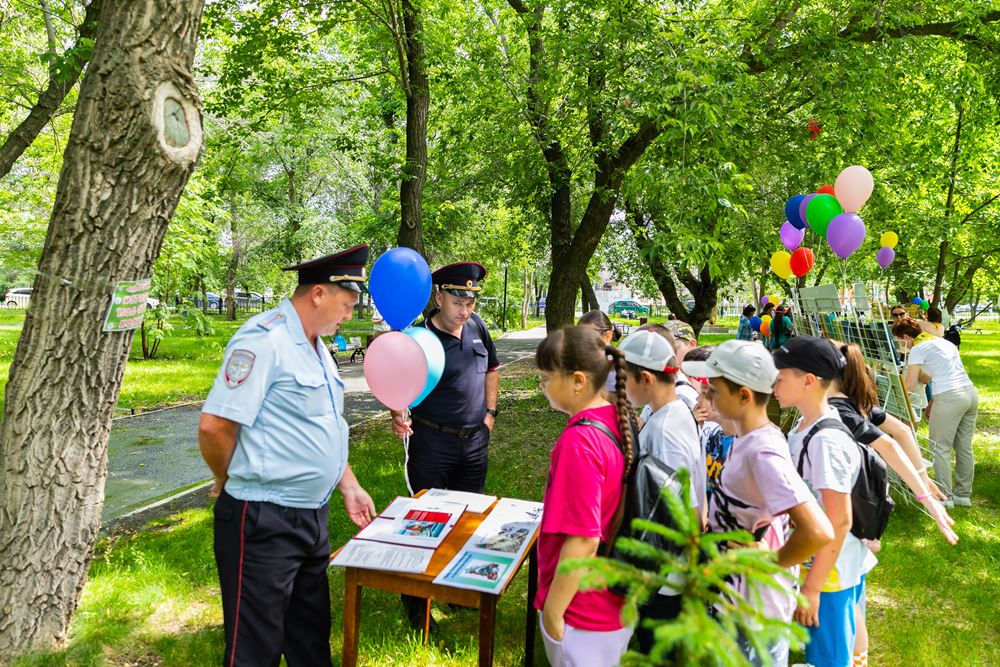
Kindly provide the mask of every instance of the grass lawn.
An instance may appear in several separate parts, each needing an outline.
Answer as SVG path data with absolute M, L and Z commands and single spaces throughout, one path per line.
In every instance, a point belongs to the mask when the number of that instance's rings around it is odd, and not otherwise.
M 986 324 L 987 335 L 966 335 L 962 348 L 964 360 L 981 393 L 982 403 L 976 442 L 977 470 L 973 508 L 953 511 L 961 539 L 957 547 L 948 547 L 928 518 L 912 505 L 900 503 L 883 542 L 879 565 L 869 577 L 868 614 L 873 665 L 1000 665 L 997 564 L 1000 559 L 1000 389 L 1000 326 Z M 15 665 L 218 665 L 222 652 L 221 609 L 212 554 L 212 521 L 209 509 L 194 509 L 154 521 L 138 532 L 120 534 L 101 541 L 65 651 L 25 657 Z M 551 444 L 565 421 L 542 398 L 529 360 L 508 367 L 501 383 L 502 418 L 492 439 L 488 491 L 497 495 L 541 499 Z M 363 665 L 475 665 L 477 613 L 434 608 L 441 630 L 426 647 L 405 623 L 397 596 L 368 591 L 364 598 L 360 652 Z M 352 437 L 351 465 L 380 508 L 406 490 L 402 479 L 403 451 L 382 420 L 357 430 Z M 526 572 L 520 574 L 498 607 L 496 665 L 519 665 L 522 659 Z M 341 651 L 343 575 L 335 569 L 331 575 L 334 656 Z M 335 497 L 331 517 L 332 545 L 341 546 L 354 532 Z M 545 664 L 539 643 L 535 658 Z

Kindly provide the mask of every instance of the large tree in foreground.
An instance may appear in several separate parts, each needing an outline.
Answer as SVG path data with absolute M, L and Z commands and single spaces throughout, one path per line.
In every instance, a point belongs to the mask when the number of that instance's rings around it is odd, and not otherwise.
M 202 142 L 200 107 L 191 69 L 204 0 L 149 0 L 107 3 L 103 10 L 92 59 L 82 84 L 47 237 L 34 286 L 34 294 L 10 371 L 0 442 L 0 664 L 34 646 L 45 646 L 63 639 L 82 590 L 99 526 L 107 464 L 108 434 L 133 333 L 102 333 L 102 325 L 116 282 L 148 277 L 181 193 L 195 165 Z

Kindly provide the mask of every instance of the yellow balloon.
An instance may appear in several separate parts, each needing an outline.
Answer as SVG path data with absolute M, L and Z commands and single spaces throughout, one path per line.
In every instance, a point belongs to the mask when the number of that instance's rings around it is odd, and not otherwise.
M 792 272 L 790 264 L 791 256 L 787 251 L 777 251 L 772 254 L 770 262 L 771 270 L 783 280 L 787 280 L 792 276 Z
M 894 232 L 890 231 L 882 234 L 880 240 L 880 246 L 885 247 L 894 248 L 897 244 L 899 240 L 898 235 Z
M 768 324 L 772 321 L 772 317 L 769 315 L 765 315 L 761 317 L 762 323 Z
M 781 297 L 778 295 L 771 295 L 769 298 L 769 303 L 774 304 L 776 308 L 781 302 Z

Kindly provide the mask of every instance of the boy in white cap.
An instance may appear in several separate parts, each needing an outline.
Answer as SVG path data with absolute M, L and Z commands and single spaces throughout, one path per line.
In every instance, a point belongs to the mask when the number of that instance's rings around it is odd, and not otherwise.
M 629 401 L 635 406 L 648 406 L 650 413 L 639 433 L 639 447 L 641 454 L 649 453 L 675 471 L 685 467 L 690 473 L 691 500 L 699 515 L 704 517 L 706 485 L 706 457 L 700 441 L 697 424 L 689 408 L 678 396 L 675 384 L 675 375 L 679 371 L 676 354 L 671 341 L 656 331 L 647 329 L 638 331 L 625 338 L 619 346 L 627 365 L 625 389 Z M 677 617 L 681 610 L 681 598 L 673 588 L 665 586 L 642 607 L 636 633 L 641 652 L 648 654 L 653 644 L 652 631 L 644 626 L 642 619 L 670 620 Z
M 778 373 L 770 353 L 762 346 L 749 341 L 728 340 L 714 350 L 706 361 L 683 362 L 683 369 L 689 376 L 709 378 L 713 404 L 719 416 L 734 422 L 736 437 L 708 506 L 708 531 L 715 532 L 744 529 L 752 533 L 760 546 L 777 551 L 777 564 L 790 570 L 789 577 L 778 577 L 784 589 L 758 588 L 764 614 L 775 619 L 791 621 L 795 608 L 795 580 L 798 566 L 835 537 L 832 526 L 792 463 L 788 446 L 780 430 L 770 422 L 765 409 Z M 788 664 L 789 642 L 786 638 L 769 647 L 772 665 L 782 667 Z M 755 655 L 748 642 L 741 642 L 748 659 L 754 664 L 761 664 L 762 656 Z M 737 580 L 733 587 L 747 597 L 748 591 L 745 581 Z M 795 524 L 795 530 L 789 535 L 789 517 Z

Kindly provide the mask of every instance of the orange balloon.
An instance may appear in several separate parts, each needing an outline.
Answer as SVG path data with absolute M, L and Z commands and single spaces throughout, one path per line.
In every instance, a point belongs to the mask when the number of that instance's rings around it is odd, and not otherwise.
M 760 329 L 761 334 L 766 337 L 770 335 L 770 322 L 762 322 Z

